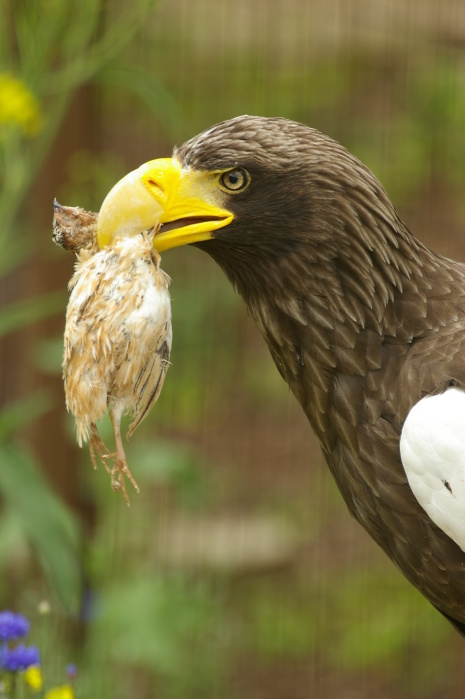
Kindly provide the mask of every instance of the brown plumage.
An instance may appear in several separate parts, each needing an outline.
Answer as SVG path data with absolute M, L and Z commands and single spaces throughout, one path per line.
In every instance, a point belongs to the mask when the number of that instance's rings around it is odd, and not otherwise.
M 244 116 L 218 124 L 176 149 L 174 156 L 184 169 L 215 172 L 239 167 L 248 173 L 251 183 L 240 192 L 221 193 L 221 205 L 235 215 L 233 222 L 212 234 L 212 240 L 198 243 L 221 267 L 242 296 L 265 339 L 277 367 L 302 406 L 320 442 L 323 453 L 351 514 L 356 518 L 405 575 L 463 634 L 465 630 L 465 554 L 429 517 L 411 492 L 399 454 L 399 436 L 408 411 L 424 396 L 442 391 L 451 385 L 465 386 L 465 266 L 435 254 L 414 238 L 399 217 L 381 184 L 364 165 L 332 139 L 306 126 L 283 119 Z
M 98 215 L 96 213 L 87 211 L 80 207 L 63 206 L 55 199 L 53 204 L 54 208 L 53 229 L 52 238 L 55 243 L 64 249 L 68 251 L 77 253 L 82 250 L 86 250 L 92 253 L 98 252 L 99 249 L 96 235 Z
M 154 231 L 129 238 L 117 238 L 110 246 L 99 252 L 95 240 L 97 215 L 69 207 L 62 207 L 55 202 L 55 228 L 60 233 L 59 242 L 64 248 L 78 251 L 75 273 L 69 284 L 71 292 L 66 317 L 63 371 L 67 408 L 75 418 L 78 443 L 88 442 L 94 467 L 99 456 L 110 474 L 113 488 L 121 491 L 129 503 L 124 480 L 125 474 L 138 491 L 137 485 L 128 467 L 120 432 L 120 420 L 126 411 L 134 417 L 128 432 L 129 437 L 148 413 L 160 394 L 168 366 L 172 340 L 170 299 L 168 290 L 169 278 L 160 268 L 160 257 L 153 248 Z M 115 437 L 115 451 L 111 453 L 100 438 L 96 425 L 109 410 Z M 86 225 L 81 229 L 78 224 L 84 219 Z

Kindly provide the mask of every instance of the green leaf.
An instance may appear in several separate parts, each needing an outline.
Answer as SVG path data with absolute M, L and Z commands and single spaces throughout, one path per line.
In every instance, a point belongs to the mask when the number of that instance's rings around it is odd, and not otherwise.
M 35 419 L 49 410 L 53 404 L 53 400 L 50 394 L 45 390 L 39 390 L 4 407 L 0 412 L 0 441 L 4 441 L 12 437 L 14 433 L 18 428 Z
M 55 314 L 63 310 L 66 304 L 66 295 L 61 291 L 54 291 L 36 298 L 24 300 L 11 304 L 0 311 L 0 337 L 22 328 L 32 323 Z
M 81 566 L 79 554 L 79 529 L 77 521 L 66 507 L 53 492 L 31 457 L 27 452 L 14 445 L 0 444 L 0 488 L 6 504 L 14 510 L 26 535 L 31 543 L 49 580 L 67 610 L 74 613 L 78 612 L 81 596 Z
M 208 584 L 192 584 L 192 580 L 183 576 L 150 574 L 145 571 L 144 575 L 133 575 L 127 579 L 112 583 L 108 589 L 101 591 L 99 616 L 94 626 L 96 645 L 94 655 L 102 663 L 101 649 L 105 649 L 108 665 L 118 664 L 123 670 L 125 665 L 145 666 L 168 679 L 172 690 L 176 687 L 186 696 L 204 696 L 209 684 L 215 681 L 222 669 L 223 660 L 217 634 L 219 621 L 218 604 Z M 203 639 L 202 644 L 198 644 L 199 637 Z

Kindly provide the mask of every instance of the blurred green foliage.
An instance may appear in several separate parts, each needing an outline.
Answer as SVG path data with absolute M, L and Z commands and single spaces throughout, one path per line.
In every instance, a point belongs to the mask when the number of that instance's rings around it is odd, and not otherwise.
M 119 664 L 122 658 L 128 666 L 142 666 L 153 682 L 157 675 L 167 679 L 165 692 L 169 695 L 191 696 L 204 693 L 217 682 L 225 662 L 223 633 L 220 625 L 220 600 L 216 599 L 211 585 L 179 574 L 152 574 L 141 577 L 138 571 L 114 582 L 107 591 L 103 590 L 103 604 L 94 628 L 95 654 L 101 657 L 101 649 L 106 647 L 108 664 Z M 119 697 L 131 696 L 132 682 L 128 682 L 119 692 Z
M 80 605 L 82 572 L 79 557 L 79 531 L 76 520 L 71 513 L 52 491 L 38 469 L 34 460 L 27 451 L 17 445 L 5 443 L 4 439 L 0 444 L 0 491 L 5 499 L 7 523 L 10 513 L 14 516 L 20 528 L 36 552 L 39 561 L 60 599 L 68 610 L 76 614 Z M 5 558 L 0 563 L 5 564 L 9 551 L 4 550 Z M 0 532 L 2 527 L 2 522 L 0 518 Z
M 279 656 L 300 659 L 326 648 L 326 660 L 333 669 L 342 668 L 353 671 L 378 667 L 385 668 L 403 682 L 411 672 L 422 685 L 431 679 L 432 666 L 425 667 L 422 658 L 436 648 L 446 638 L 448 631 L 442 621 L 416 591 L 406 587 L 402 578 L 381 568 L 373 568 L 347 572 L 335 586 L 333 575 L 319 578 L 316 595 L 314 581 L 315 572 L 306 571 L 299 575 L 292 590 L 285 584 L 265 586 L 250 585 L 245 604 L 250 608 L 251 628 L 250 640 L 270 663 Z M 437 675 L 444 671 L 446 658 L 441 654 L 436 654 Z M 406 623 L 405 610 L 418 627 Z M 364 606 L 366 617 L 361 620 L 357 611 Z M 417 639 L 417 627 L 422 629 L 421 637 Z
M 152 0 L 139 2 L 130 12 L 107 13 L 105 3 L 87 0 L 77 3 L 48 0 L 33 2 L 17 0 L 4 2 L 0 16 L 0 221 L 0 278 L 6 286 L 14 273 L 35 251 L 30 222 L 23 213 L 31 187 L 58 132 L 71 99 L 79 87 L 98 77 L 109 65 L 114 70 L 118 56 L 133 38 L 156 3 Z M 4 406 L 0 414 L 0 489 L 4 502 L 4 517 L 0 521 L 10 531 L 12 512 L 21 530 L 30 542 L 52 586 L 67 609 L 76 613 L 81 603 L 82 563 L 80 559 L 79 527 L 76 518 L 59 500 L 40 473 L 40 468 L 20 437 L 28 422 L 50 408 L 50 397 L 39 392 Z M 5 336 L 63 310 L 66 294 L 53 292 L 45 295 L 12 302 L 0 309 L 0 336 Z M 0 566 L 7 567 L 11 552 L 5 542 Z M 88 166 L 81 163 L 80 172 Z
M 0 103 L 14 104 L 14 108 L 0 111 L 0 216 L 3 224 L 0 233 L 0 258 L 5 269 L 6 261 L 23 260 L 26 250 L 23 239 L 13 235 L 13 223 L 17 232 L 19 214 L 32 184 L 55 138 L 71 100 L 77 89 L 93 80 L 108 80 L 105 70 L 112 76 L 117 69 L 119 56 L 136 35 L 158 0 L 139 0 L 129 10 L 119 3 L 114 5 L 112 11 L 103 1 L 87 0 L 77 3 L 60 0 L 8 0 L 3 3 L 0 21 Z M 156 109 L 159 101 L 152 99 L 149 106 Z M 124 64 L 124 70 L 130 74 L 130 67 Z
M 422 67 L 411 80 L 410 90 L 404 91 L 395 86 L 389 113 L 375 120 L 370 113 L 361 119 L 348 145 L 376 172 L 398 207 L 405 204 L 441 175 L 441 185 L 450 190 L 459 204 L 463 178 L 463 159 L 461 155 L 465 148 L 465 135 L 462 127 L 465 110 L 465 96 L 462 88 L 464 65 L 463 60 L 451 60 L 450 52 L 445 50 L 438 55 L 425 57 Z M 403 81 L 399 66 L 398 82 Z M 382 132 L 387 132 L 387 139 Z

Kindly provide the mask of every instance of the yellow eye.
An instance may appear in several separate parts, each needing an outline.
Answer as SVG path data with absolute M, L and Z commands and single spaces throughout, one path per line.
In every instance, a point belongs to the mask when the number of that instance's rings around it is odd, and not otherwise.
M 250 176 L 246 170 L 238 168 L 236 169 L 230 170 L 221 174 L 219 181 L 220 185 L 229 191 L 237 192 L 245 188 L 250 183 Z

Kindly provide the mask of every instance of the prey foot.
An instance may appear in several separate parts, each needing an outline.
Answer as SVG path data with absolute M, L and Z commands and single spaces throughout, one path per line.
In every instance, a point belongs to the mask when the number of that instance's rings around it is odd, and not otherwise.
M 104 458 L 111 458 L 114 462 L 110 472 L 112 489 L 116 492 L 122 491 L 125 500 L 128 506 L 130 505 L 129 497 L 127 493 L 125 478 L 126 475 L 138 494 L 140 491 L 139 487 L 132 474 L 127 464 L 125 455 L 121 456 L 121 454 L 117 452 Z
M 127 464 L 125 453 L 120 440 L 117 439 L 117 443 L 115 452 L 111 453 L 104 443 L 99 434 L 96 425 L 92 424 L 90 430 L 90 434 L 89 445 L 91 458 L 94 468 L 98 469 L 97 455 L 105 467 L 111 478 L 111 483 L 112 487 L 115 492 L 122 492 L 125 500 L 128 505 L 130 504 L 125 481 L 125 475 L 132 484 L 137 493 L 139 488 Z M 113 460 L 113 464 L 109 463 Z

